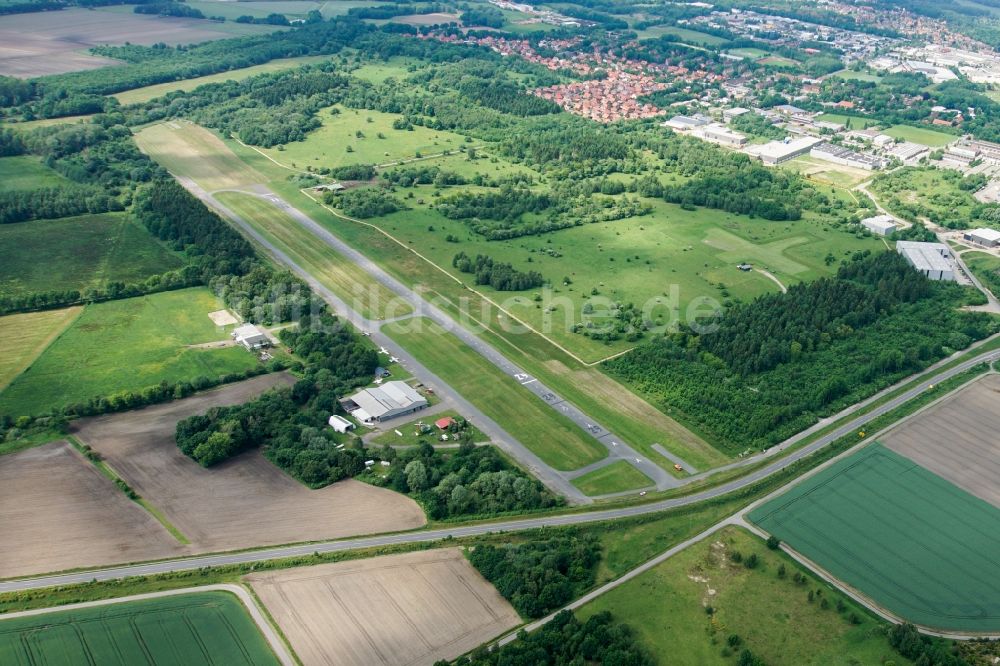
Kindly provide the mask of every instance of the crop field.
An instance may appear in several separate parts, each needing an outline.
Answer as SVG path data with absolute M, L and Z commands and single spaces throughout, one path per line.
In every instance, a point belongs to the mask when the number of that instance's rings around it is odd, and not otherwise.
M 40 12 L 5 16 L 0 33 L 0 74 L 24 78 L 96 68 L 117 64 L 115 60 L 91 55 L 85 52 L 91 47 L 106 44 L 120 45 L 126 43 L 150 45 L 160 42 L 171 44 L 188 44 L 215 40 L 239 34 L 272 32 L 277 28 L 244 24 L 223 25 L 201 20 L 134 14 L 129 7 L 126 12 L 103 8 L 93 11 L 80 8 L 73 8 L 55 12 Z
M 123 391 L 138 391 L 162 381 L 190 381 L 201 376 L 216 377 L 254 367 L 258 362 L 254 355 L 234 346 L 217 349 L 196 348 L 200 344 L 228 340 L 228 332 L 211 323 L 207 314 L 223 308 L 222 301 L 206 288 L 192 288 L 86 306 L 79 318 L 26 370 L 0 396 L 0 413 L 19 415 L 38 414 L 66 405 Z
M 209 192 L 224 189 L 248 188 L 265 181 L 264 177 L 235 156 L 218 137 L 205 129 L 186 121 L 172 121 L 149 126 L 135 135 L 135 140 L 140 149 L 176 176 L 191 178 Z
M 294 383 L 294 377 L 284 374 L 263 376 L 189 398 L 136 411 L 86 419 L 76 422 L 73 430 L 81 441 L 93 447 L 142 497 L 153 503 L 190 542 L 195 552 L 212 551 L 334 538 L 410 529 L 426 524 L 421 508 L 406 496 L 349 479 L 312 491 L 270 463 L 255 449 L 207 470 L 179 451 L 174 438 L 176 423 L 184 417 L 206 412 L 211 406 L 242 403 L 270 387 Z
M 278 661 L 243 605 L 234 595 L 226 592 L 194 592 L 153 599 L 144 599 L 0 620 L 0 662 L 13 665 L 45 664 L 58 666 L 82 663 L 85 655 L 89 662 L 109 666 L 124 666 L 141 663 L 160 664 L 244 664 L 256 666 L 277 666 Z
M 419 362 L 433 369 L 436 374 L 548 464 L 559 470 L 572 470 L 605 458 L 608 453 L 605 448 L 568 419 L 558 414 L 504 373 L 457 338 L 428 319 L 419 318 L 384 326 L 383 331 L 406 348 Z
M 273 13 L 283 14 L 290 19 L 297 18 L 305 18 L 310 11 L 319 10 L 325 18 L 346 14 L 350 8 L 376 6 L 380 3 L 367 0 L 333 0 L 325 2 L 315 2 L 308 0 L 242 0 L 238 3 L 231 0 L 191 0 L 187 4 L 202 11 L 207 16 L 222 16 L 229 20 L 234 20 L 241 16 L 247 15 L 262 19 Z
M 1000 627 L 1000 544 L 1000 510 L 878 443 L 837 462 L 748 514 L 750 519 L 831 574 L 886 609 L 910 622 L 942 630 L 997 632 Z
M 40 158 L 32 156 L 11 156 L 9 157 L 0 157 L 0 192 L 38 189 L 38 188 L 59 186 L 68 182 L 62 175 L 42 164 Z
M 305 56 L 296 58 L 278 59 L 263 64 L 200 77 L 142 87 L 113 95 L 123 105 L 142 103 L 175 91 L 190 91 L 204 85 L 229 81 L 239 81 L 256 75 L 281 71 L 328 60 L 330 56 Z M 238 3 L 229 2 L 210 3 L 188 2 L 190 6 L 205 4 L 231 7 Z M 238 2 L 239 7 L 251 6 L 264 3 Z M 280 4 L 291 4 L 294 0 Z
M 128 498 L 116 485 L 66 442 L 55 442 L 0 457 L 0 484 L 6 497 L 18 499 L 0 503 L 0 522 L 4 527 L 4 537 L 0 542 L 0 578 L 24 576 L 84 567 L 93 567 L 114 563 L 174 557 L 184 554 L 183 547 L 142 507 Z M 0 663 L 11 663 L 1 657 Z
M 300 224 L 271 202 L 252 195 L 234 192 L 223 192 L 216 196 L 219 202 L 244 220 L 320 282 L 350 305 L 363 316 L 371 320 L 392 318 L 412 313 L 412 307 L 384 286 L 368 277 L 363 270 L 331 249 L 318 242 L 309 233 L 302 233 Z
M 643 473 L 625 460 L 620 460 L 583 475 L 572 480 L 573 485 L 589 496 L 597 496 L 614 493 L 636 490 L 654 486 L 654 482 Z
M 0 318 L 0 336 L 4 341 L 4 348 L 0 358 L 0 392 L 4 389 L 48 347 L 80 314 L 82 307 L 74 307 L 65 309 L 9 315 Z
M 769 550 L 759 538 L 739 528 L 726 528 L 705 540 L 695 544 L 629 582 L 601 596 L 577 612 L 583 620 L 601 611 L 610 611 L 617 620 L 629 624 L 657 663 L 732 666 L 736 654 L 747 648 L 765 664 L 835 666 L 888 663 L 887 658 L 903 664 L 882 635 L 875 620 L 846 597 L 805 571 L 807 585 L 796 584 L 791 578 L 800 568 L 785 554 Z M 755 553 L 760 563 L 752 569 L 729 559 L 737 551 L 745 558 Z M 823 609 L 820 600 L 810 603 L 807 594 L 819 588 L 830 607 Z M 727 647 L 728 637 L 735 634 L 741 641 L 736 648 Z M 855 625 L 849 621 L 850 613 L 856 613 L 860 622 Z M 779 578 L 776 572 L 784 564 L 787 576 Z M 837 600 L 845 605 L 843 612 L 836 609 Z M 709 605 L 714 613 L 705 613 Z
M 323 124 L 321 128 L 309 133 L 305 141 L 287 144 L 282 148 L 263 149 L 264 153 L 282 164 L 300 169 L 310 166 L 318 167 L 335 167 L 359 163 L 368 164 L 384 164 L 443 152 L 447 150 L 456 151 L 465 143 L 465 137 L 454 133 L 414 126 L 412 130 L 392 129 L 393 121 L 401 119 L 402 115 L 366 110 L 357 110 L 337 106 L 338 113 L 332 113 L 332 109 L 322 110 L 319 115 Z
M 907 141 L 918 144 L 927 146 L 932 148 L 941 147 L 957 140 L 959 136 L 924 128 L 915 127 L 904 125 L 895 125 L 883 131 L 884 134 Z
M 182 267 L 184 263 L 180 256 L 172 252 L 124 213 L 108 213 L 50 220 L 38 220 L 13 224 L 0 225 L 0 295 L 21 295 L 52 290 L 76 290 L 82 292 L 90 288 L 101 289 L 110 281 L 139 282 L 152 275 L 157 275 Z
M 992 374 L 985 376 L 900 425 L 880 440 L 884 445 L 970 493 L 1000 508 L 1000 442 L 995 434 L 1000 431 L 1000 375 Z
M 392 665 L 429 666 L 440 660 L 452 660 L 521 623 L 516 611 L 471 565 L 457 547 L 248 575 L 245 579 L 260 598 L 304 664 L 312 665 L 363 666 Z

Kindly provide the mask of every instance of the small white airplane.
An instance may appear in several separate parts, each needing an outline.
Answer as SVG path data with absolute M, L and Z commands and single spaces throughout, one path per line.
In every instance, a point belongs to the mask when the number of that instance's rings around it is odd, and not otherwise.
M 384 381 L 382 377 L 375 379 L 374 382 L 376 385 L 380 385 Z
M 387 349 L 383 346 L 381 348 L 380 346 L 379 352 L 382 354 L 388 355 L 389 353 Z
M 400 362 L 398 358 L 394 356 L 390 356 L 389 360 L 391 364 L 392 363 L 398 363 Z

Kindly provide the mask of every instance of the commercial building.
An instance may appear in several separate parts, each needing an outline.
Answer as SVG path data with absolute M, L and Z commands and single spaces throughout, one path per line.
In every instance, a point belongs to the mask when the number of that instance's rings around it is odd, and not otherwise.
M 810 156 L 818 159 L 852 167 L 871 171 L 882 168 L 887 164 L 885 159 L 873 155 L 857 152 L 845 147 L 830 143 L 822 143 L 810 149 Z
M 726 109 L 723 112 L 723 118 L 726 123 L 731 122 L 733 119 L 746 114 L 747 113 L 751 113 L 749 109 L 741 107 L 734 107 L 736 108 Z
M 701 114 L 696 114 L 693 116 L 687 116 L 681 115 L 675 116 L 663 123 L 663 126 L 680 131 L 689 131 L 707 125 L 711 122 L 711 118 Z
M 251 324 L 245 324 L 236 328 L 231 335 L 236 342 L 249 350 L 255 350 L 266 347 L 270 345 L 270 340 L 265 333 L 255 326 Z
M 873 233 L 884 236 L 887 236 L 894 232 L 899 226 L 898 221 L 890 215 L 879 215 L 861 220 L 861 225 L 868 229 Z
M 1000 246 L 1000 231 L 984 228 L 980 228 L 964 232 L 963 237 L 966 240 L 979 245 L 990 248 Z
M 807 153 L 816 145 L 823 142 L 822 138 L 806 136 L 792 140 L 774 141 L 764 144 L 751 146 L 746 149 L 747 154 L 758 158 L 766 165 L 777 165 Z
M 695 130 L 691 133 L 707 141 L 733 147 L 743 147 L 747 142 L 747 137 L 741 133 L 731 130 L 720 124 L 714 123 Z
M 357 419 L 365 423 L 380 422 L 399 416 L 412 413 L 428 406 L 428 401 L 414 389 L 404 382 L 400 381 L 390 381 L 378 387 L 363 389 L 341 403 L 345 410 Z
M 914 163 L 928 155 L 930 151 L 929 147 L 910 142 L 900 142 L 902 143 L 891 144 L 886 147 L 886 154 L 899 160 L 905 163 Z
M 935 243 L 908 241 L 897 241 L 896 250 L 905 258 L 908 263 L 931 280 L 952 281 L 956 280 L 954 268 L 950 260 L 951 252 L 947 245 L 940 243 Z

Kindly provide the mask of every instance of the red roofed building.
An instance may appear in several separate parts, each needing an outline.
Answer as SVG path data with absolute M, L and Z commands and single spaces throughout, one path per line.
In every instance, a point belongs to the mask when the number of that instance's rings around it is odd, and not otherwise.
M 444 417 L 435 421 L 435 426 L 441 430 L 445 430 L 455 423 L 455 420 L 451 417 Z

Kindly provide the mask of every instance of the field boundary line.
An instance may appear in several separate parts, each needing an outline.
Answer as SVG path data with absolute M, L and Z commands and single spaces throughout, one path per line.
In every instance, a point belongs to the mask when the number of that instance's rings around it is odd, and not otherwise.
M 283 666 L 297 666 L 298 662 L 280 639 L 277 633 L 256 602 L 243 586 L 233 584 L 219 583 L 214 584 L 126 596 L 15 612 L 0 615 L 0 623 L 4 620 L 31 617 L 52 613 L 78 610 L 116 604 L 148 600 L 206 592 L 226 592 L 234 595 L 240 602 L 264 637 L 275 656 Z
M 10 386 L 33 365 L 35 361 L 41 357 L 49 348 L 63 336 L 82 314 L 86 306 L 81 304 L 79 305 L 72 305 L 62 309 L 71 310 L 76 309 L 77 311 L 70 317 L 68 317 L 66 323 L 57 330 L 53 331 L 47 338 L 42 341 L 38 348 L 38 353 L 31 358 L 24 361 L 17 369 L 16 373 L 12 375 L 9 381 L 5 383 L 0 383 L 0 392 L 4 391 Z M 24 313 L 12 313 L 3 316 L 12 316 L 18 314 L 34 314 L 31 312 Z M 36 313 L 47 312 L 45 311 L 36 311 Z

